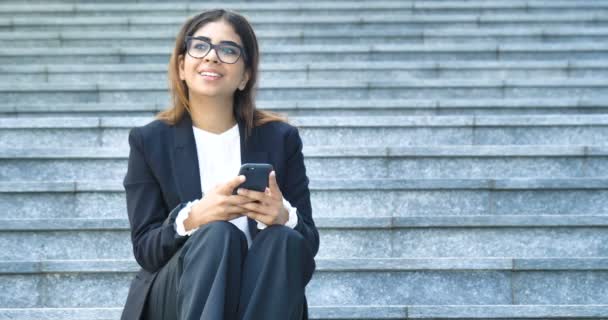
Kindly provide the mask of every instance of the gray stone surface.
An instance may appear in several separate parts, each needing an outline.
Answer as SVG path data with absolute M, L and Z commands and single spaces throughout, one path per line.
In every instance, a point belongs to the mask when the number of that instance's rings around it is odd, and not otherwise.
M 561 257 L 569 256 L 586 257 L 606 256 L 606 224 L 602 227 L 533 227 L 524 225 L 523 227 L 456 227 L 434 226 L 410 228 L 391 228 L 341 229 L 323 228 L 319 231 L 321 244 L 318 257 L 325 258 L 335 258 L 440 257 Z M 93 259 L 126 258 L 133 257 L 129 230 L 118 230 L 56 231 L 38 231 L 0 232 L 0 244 L 4 249 L 0 254 L 0 260 Z
M 380 36 L 369 30 L 362 30 L 355 35 L 347 30 L 328 30 L 324 32 L 317 30 L 261 30 L 257 35 L 260 46 L 291 44 L 369 44 L 394 42 L 418 44 L 423 43 L 452 43 L 456 44 L 467 43 L 510 43 L 527 42 L 554 43 L 593 42 L 606 37 L 607 33 L 605 28 L 598 28 L 590 29 L 578 27 L 546 28 L 533 27 L 527 28 L 514 27 L 516 28 L 486 29 L 472 28 L 468 29 L 456 28 L 446 30 L 442 29 L 414 30 L 403 29 L 387 30 Z M 68 47 L 72 46 L 85 47 L 97 45 L 107 47 L 138 46 L 171 47 L 174 34 L 161 30 L 148 32 L 56 32 L 35 33 L 31 32 L 17 32 L 10 34 L 0 35 L 0 43 L 11 43 L 18 46 L 41 47 Z M 7 14 L 3 11 L 0 16 Z M 125 13 L 120 11 L 114 14 Z
M 294 100 L 278 100 L 274 101 L 262 100 L 257 101 L 259 109 L 276 111 L 293 116 L 371 116 L 452 115 L 490 115 L 563 114 L 591 114 L 604 113 L 608 106 L 604 99 L 600 99 L 528 98 L 519 99 L 483 99 L 469 100 L 465 99 L 423 100 L 401 99 L 353 100 L 352 99 L 334 100 L 329 99 L 321 101 L 309 100 L 304 101 Z M 36 117 L 42 115 L 46 117 L 56 117 L 61 116 L 80 117 L 84 115 L 98 117 L 102 117 L 108 115 L 125 117 L 130 116 L 152 118 L 153 112 L 159 111 L 165 108 L 164 104 L 146 103 L 58 103 L 50 106 L 41 102 L 24 104 L 18 103 L 0 103 L 0 113 L 6 117 Z
M 510 297 L 498 293 L 506 291 L 510 282 L 508 273 L 500 271 L 463 271 L 454 272 L 430 271 L 395 272 L 390 273 L 376 272 L 317 272 L 307 287 L 307 294 L 311 294 L 308 302 L 312 305 L 326 306 L 341 305 L 390 305 L 398 303 L 415 304 L 470 304 L 474 303 L 497 304 L 509 303 Z M 53 273 L 46 275 L 21 276 L 23 284 L 37 282 L 43 290 L 37 300 L 29 296 L 26 301 L 16 301 L 16 296 L 0 297 L 0 303 L 5 306 L 9 301 L 14 302 L 14 307 L 115 307 L 120 305 L 126 296 L 129 283 L 133 276 L 133 273 L 104 273 L 86 274 Z M 58 296 L 56 292 L 66 292 Z M 390 291 L 392 295 L 385 295 Z
M 579 319 L 590 319 L 601 318 L 606 312 L 606 306 L 595 306 L 591 305 L 587 306 L 577 305 L 499 305 L 491 306 L 469 305 L 467 306 L 409 306 L 407 309 L 408 315 L 407 319 L 449 319 L 453 318 L 460 319 L 547 319 L 555 318 L 566 319 L 572 318 Z
M 408 80 L 413 78 L 428 79 L 497 78 L 509 79 L 549 77 L 553 79 L 568 78 L 576 79 L 597 77 L 601 78 L 608 73 L 608 65 L 601 60 L 592 65 L 589 61 L 570 65 L 563 61 L 528 61 L 517 63 L 513 61 L 487 61 L 479 62 L 445 61 L 438 62 L 424 61 L 420 63 L 392 63 L 372 61 L 364 63 L 357 61 L 350 62 L 290 63 L 271 63 L 261 66 L 260 77 L 262 83 L 274 80 L 323 80 L 344 79 L 367 81 L 379 72 L 386 78 L 397 80 Z M 25 77 L 29 75 L 38 82 L 54 83 L 59 82 L 97 82 L 101 83 L 144 80 L 152 83 L 166 80 L 167 71 L 164 64 L 125 64 L 57 65 L 49 64 L 47 65 L 22 65 L 1 67 L 3 79 L 8 80 L 18 76 Z M 17 34 L 13 37 L 29 39 L 39 33 Z M 95 38 L 96 44 L 100 40 Z M 90 36 L 87 32 L 84 36 Z M 580 74 L 586 74 L 583 78 Z
M 317 119 L 313 117 L 298 117 L 291 120 L 292 124 L 300 128 L 303 141 L 309 146 L 328 145 L 355 146 L 393 146 L 459 144 L 504 145 L 518 145 L 534 144 L 547 145 L 604 145 L 607 133 L 608 118 L 602 115 L 594 116 L 588 115 L 566 116 L 519 116 L 501 117 L 481 116 L 411 117 L 377 117 L 373 123 L 366 117 L 341 117 Z M 114 117 L 90 118 L 86 117 L 77 129 L 72 129 L 70 122 L 60 118 L 36 118 L 26 122 L 16 118 L 7 118 L 0 120 L 0 132 L 8 138 L 2 141 L 4 147 L 18 147 L 26 135 L 32 135 L 31 141 L 36 141 L 35 137 L 39 136 L 43 138 L 52 134 L 58 135 L 82 133 L 94 137 L 96 133 L 99 139 L 97 143 L 80 139 L 69 145 L 83 147 L 89 142 L 96 146 L 121 147 L 125 149 L 129 127 L 146 124 L 154 119 L 148 118 L 121 119 Z M 55 138 L 45 142 L 45 147 L 59 147 L 68 145 L 68 141 Z M 50 131 L 47 132 L 38 130 L 16 131 L 32 127 Z M 369 137 L 384 136 L 380 142 Z M 75 123 L 80 118 L 69 118 Z
M 311 179 L 324 178 L 330 171 L 333 178 L 343 179 L 388 178 L 527 178 L 535 177 L 544 178 L 588 177 L 606 176 L 608 172 L 606 153 L 588 154 L 583 147 L 577 146 L 556 148 L 549 146 L 544 148 L 523 146 L 519 149 L 508 146 L 472 146 L 468 148 L 453 146 L 438 146 L 434 147 L 362 148 L 307 147 L 304 151 L 307 174 Z M 62 180 L 107 180 L 126 175 L 128 150 L 111 148 L 103 149 L 82 148 L 8 149 L 0 149 L 0 177 L 9 180 L 37 181 Z
M 349 272 L 317 271 L 307 288 L 311 305 L 325 306 L 338 305 L 394 305 L 400 303 L 411 305 L 455 305 L 478 304 L 499 305 L 520 304 L 605 304 L 605 292 L 596 290 L 598 286 L 602 287 L 605 280 L 605 271 L 565 271 L 521 272 L 482 270 L 466 270 L 436 271 L 413 271 L 377 272 L 371 271 Z M 39 275 L 2 276 L 5 280 L 16 279 L 22 286 L 39 285 L 42 289 L 40 297 L 22 295 L 20 299 L 14 286 L 9 287 L 11 295 L 2 297 L 2 305 L 13 302 L 15 307 L 118 307 L 126 296 L 126 290 L 133 275 L 132 273 L 52 273 Z M 549 293 L 545 290 L 551 282 L 556 288 Z M 512 284 L 514 288 L 514 297 L 509 294 Z M 569 294 L 573 291 L 579 292 L 578 296 Z M 55 292 L 67 292 L 63 295 L 56 295 Z M 112 294 L 103 294 L 99 291 L 107 292 Z
M 315 258 L 318 271 L 326 272 L 345 271 L 382 271 L 457 270 L 461 269 L 476 270 L 554 271 L 567 270 L 577 271 L 606 270 L 608 267 L 606 258 L 521 258 L 489 257 L 483 258 L 451 257 L 449 258 L 350 258 L 346 259 L 326 258 Z M 1 274 L 73 273 L 81 272 L 90 273 L 94 271 L 105 272 L 136 272 L 140 268 L 134 260 L 130 259 L 78 260 L 52 260 L 30 261 L 0 261 Z
M 604 227 L 608 222 L 608 215 L 504 215 L 496 216 L 486 215 L 450 216 L 428 215 L 424 216 L 394 217 L 390 216 L 372 217 L 349 216 L 337 217 L 314 217 L 315 225 L 321 229 L 351 229 L 355 230 L 364 229 L 428 228 L 433 227 L 441 228 L 448 227 Z M 100 230 L 121 231 L 130 229 L 127 217 L 107 218 L 64 218 L 14 218 L 1 220 L 0 231 L 73 231 Z
M 582 305 L 607 305 L 608 298 L 608 272 L 604 271 L 573 271 L 557 271 L 549 273 L 534 271 L 528 271 L 516 273 L 513 278 L 513 291 L 515 298 L 514 304 L 559 304 Z
M 492 306 L 466 305 L 440 306 L 416 306 L 397 305 L 389 306 L 309 306 L 309 313 L 310 319 L 439 319 L 525 319 L 546 319 L 550 318 L 569 319 L 599 319 L 606 313 L 606 306 L 587 306 L 579 305 L 575 306 L 563 305 L 532 305 L 522 306 L 516 305 L 506 306 L 502 305 Z M 121 308 L 33 308 L 31 309 L 0 309 L 0 319 L 4 320 L 11 319 L 32 320 L 44 318 L 50 320 L 62 319 L 83 318 L 98 320 L 119 319 Z
M 573 215 L 604 214 L 608 213 L 608 193 L 604 188 L 581 190 L 582 181 L 578 187 L 559 189 L 548 189 L 532 186 L 527 189 L 509 189 L 489 190 L 480 183 L 467 187 L 463 185 L 450 187 L 447 180 L 433 185 L 413 184 L 409 187 L 405 184 L 398 188 L 388 187 L 378 190 L 378 186 L 367 185 L 330 185 L 327 180 L 324 186 L 313 180 L 310 186 L 312 207 L 315 216 L 325 217 L 356 216 L 378 217 L 385 216 L 414 216 L 430 214 L 448 216 L 477 215 L 503 215 L 558 214 Z M 0 218 L 4 219 L 14 217 L 13 212 L 19 211 L 23 218 L 77 217 L 125 217 L 126 212 L 124 190 L 119 182 L 115 181 L 104 185 L 92 183 L 88 185 L 80 183 L 76 187 L 74 183 L 55 184 L 52 188 L 44 188 L 44 183 L 38 182 L 24 184 L 0 183 L 0 199 L 6 209 Z

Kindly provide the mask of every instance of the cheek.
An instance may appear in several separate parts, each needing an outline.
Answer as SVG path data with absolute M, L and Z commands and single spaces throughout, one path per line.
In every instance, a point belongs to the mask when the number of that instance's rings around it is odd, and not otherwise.
M 197 65 L 196 61 L 192 61 L 191 59 L 187 59 L 184 63 L 184 72 L 186 76 L 186 77 L 190 77 L 194 75 L 196 72 Z

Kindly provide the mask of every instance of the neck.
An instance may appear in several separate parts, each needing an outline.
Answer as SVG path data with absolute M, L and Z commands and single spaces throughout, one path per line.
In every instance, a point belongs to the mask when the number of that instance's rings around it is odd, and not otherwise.
M 190 95 L 191 116 L 193 125 L 198 128 L 214 133 L 219 134 L 224 132 L 231 128 L 237 123 L 233 113 L 233 97 L 216 97 L 198 96 Z

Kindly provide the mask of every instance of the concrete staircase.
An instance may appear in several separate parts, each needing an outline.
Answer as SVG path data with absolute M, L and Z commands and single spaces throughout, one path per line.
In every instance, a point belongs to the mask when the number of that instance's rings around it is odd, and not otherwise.
M 222 7 L 234 9 L 250 17 L 261 43 L 262 59 L 258 107 L 287 114 L 302 134 L 312 197 L 313 214 L 322 237 L 316 272 L 307 289 L 311 319 L 608 319 L 608 0 L 442 0 L 210 2 L 30 0 L 0 2 L 0 279 L 0 319 L 36 320 L 118 319 L 137 265 L 132 256 L 122 179 L 126 171 L 129 128 L 149 122 L 167 104 L 166 64 L 177 29 L 187 16 L 207 8 Z

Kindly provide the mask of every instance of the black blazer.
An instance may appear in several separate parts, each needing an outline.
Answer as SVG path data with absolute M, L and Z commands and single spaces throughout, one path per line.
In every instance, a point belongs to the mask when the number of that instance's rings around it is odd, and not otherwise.
M 187 202 L 202 197 L 197 151 L 190 117 L 187 111 L 177 125 L 169 125 L 159 120 L 155 120 L 145 126 L 132 128 L 129 133 L 130 149 L 127 172 L 122 183 L 126 192 L 127 209 L 131 230 L 131 237 L 135 259 L 142 268 L 132 281 L 121 319 L 126 320 L 140 319 L 148 291 L 157 273 L 186 241 L 188 236 L 179 236 L 175 231 L 173 224 L 178 212 Z M 270 122 L 252 129 L 251 135 L 245 144 L 245 127 L 241 121 L 237 121 L 241 139 L 241 163 L 263 162 L 272 164 L 276 173 L 276 179 L 284 198 L 297 208 L 298 222 L 295 228 L 306 240 L 313 254 L 317 254 L 319 246 L 319 235 L 313 219 L 308 185 L 309 180 L 306 174 L 302 150 L 302 142 L 297 128 L 284 122 Z M 258 232 L 256 220 L 248 218 L 249 228 L 253 239 Z M 304 305 L 304 319 L 308 319 L 306 299 Z

